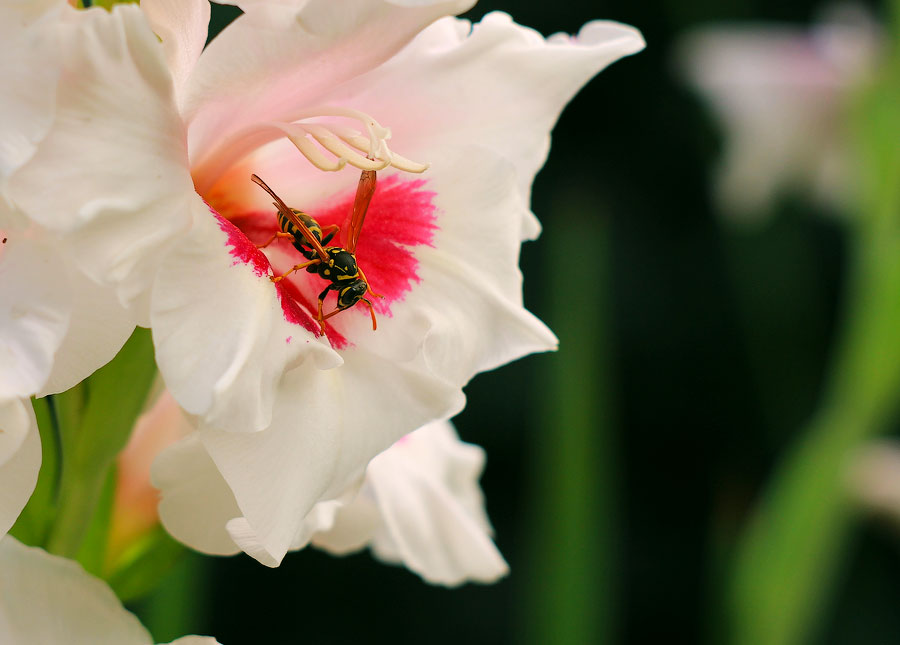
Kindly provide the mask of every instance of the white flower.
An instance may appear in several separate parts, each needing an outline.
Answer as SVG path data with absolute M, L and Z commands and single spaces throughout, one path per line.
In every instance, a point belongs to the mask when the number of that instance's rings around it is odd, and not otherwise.
M 461 387 L 476 373 L 556 345 L 552 333 L 522 307 L 519 245 L 540 231 L 527 205 L 531 181 L 547 155 L 550 130 L 565 104 L 600 68 L 644 46 L 636 30 L 611 22 L 590 22 L 576 38 L 559 35 L 546 40 L 502 14 L 490 14 L 479 25 L 440 16 L 467 9 L 470 0 L 403 2 L 381 0 L 245 2 L 244 13 L 202 51 L 209 11 L 205 0 L 145 0 L 141 4 L 162 45 L 137 8 L 85 12 L 87 29 L 60 35 L 64 65 L 57 90 L 56 121 L 30 160 L 10 178 L 10 194 L 20 208 L 79 248 L 78 263 L 91 278 L 108 285 L 152 327 L 160 371 L 178 404 L 199 420 L 197 435 L 186 439 L 210 458 L 237 500 L 228 527 L 239 547 L 270 566 L 278 564 L 316 502 L 337 498 L 362 475 L 369 461 L 399 438 L 432 420 L 450 417 L 464 405 Z M 304 259 L 285 239 L 257 250 L 277 230 L 272 200 L 248 179 L 252 172 L 262 177 L 289 205 L 309 212 L 323 224 L 342 224 L 349 212 L 361 168 L 382 168 L 357 249 L 359 264 L 382 299 L 376 299 L 377 332 L 365 307 L 357 306 L 329 319 L 325 336 L 314 319 L 322 278 L 301 271 L 274 285 L 269 279 Z M 181 482 L 166 479 L 174 489 L 198 485 L 196 464 L 184 463 Z M 405 157 L 432 164 L 421 178 L 407 174 L 426 167 Z M 50 181 L 58 190 L 37 196 Z
M 847 487 L 853 499 L 866 509 L 890 519 L 894 524 L 900 525 L 900 444 L 895 440 L 881 439 L 867 442 L 851 456 L 847 463 L 846 476 Z
M 49 554 L 38 548 L 25 546 L 10 536 L 0 538 L 0 641 L 6 645 L 150 645 L 154 640 L 133 614 L 124 609 L 111 589 L 103 582 L 87 573 L 75 562 Z M 212 637 L 188 636 L 173 641 L 171 645 L 214 645 L 218 642 Z
M 716 176 L 716 194 L 722 208 L 727 214 L 742 217 L 760 217 L 778 194 L 787 189 L 805 191 L 824 205 L 843 209 L 851 189 L 852 165 L 845 127 L 850 92 L 870 74 L 877 60 L 879 33 L 866 12 L 856 7 L 840 7 L 808 31 L 785 25 L 768 24 L 706 27 L 688 35 L 681 44 L 681 57 L 685 75 L 709 103 L 725 130 L 725 151 Z

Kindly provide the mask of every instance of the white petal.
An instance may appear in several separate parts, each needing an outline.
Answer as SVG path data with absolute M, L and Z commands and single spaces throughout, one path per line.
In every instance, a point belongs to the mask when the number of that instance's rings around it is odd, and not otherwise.
M 195 433 L 164 450 L 152 464 L 152 484 L 161 491 L 161 499 L 158 510 L 162 524 L 174 538 L 201 552 L 218 555 L 231 555 L 240 551 L 226 530 L 226 523 L 241 514 L 233 495 L 227 484 L 200 442 L 199 435 Z
M 375 505 L 382 519 L 382 528 L 374 534 L 372 547 L 377 556 L 392 562 L 401 562 L 430 582 L 452 586 L 471 580 L 491 583 L 508 572 L 508 567 L 489 537 L 490 529 L 483 507 L 483 497 L 477 482 L 484 465 L 484 452 L 476 446 L 460 442 L 450 423 L 438 422 L 427 425 L 408 436 L 374 459 L 369 466 L 364 490 L 359 499 L 339 512 L 335 537 L 341 539 L 342 523 L 355 521 L 352 516 L 361 511 L 365 518 Z M 315 537 L 315 545 L 340 552 L 340 542 L 337 549 L 332 548 L 330 534 Z M 365 500 L 365 492 L 371 496 L 371 501 Z
M 10 536 L 0 539 L 0 616 L 0 642 L 16 645 L 151 645 L 151 636 L 134 615 L 124 609 L 111 589 L 102 581 L 89 574 L 76 562 L 50 554 L 38 548 L 25 546 Z M 172 645 L 213 645 L 218 642 L 209 637 L 189 636 L 173 641 Z
M 100 9 L 79 12 L 61 28 L 59 37 L 64 63 L 57 94 L 57 114 L 53 126 L 30 161 L 9 179 L 8 194 L 29 216 L 51 230 L 69 234 L 74 247 L 79 250 L 77 261 L 98 283 L 119 286 L 119 297 L 129 304 L 148 289 L 162 249 L 172 236 L 189 225 L 188 200 L 194 193 L 187 166 L 183 126 L 173 101 L 171 78 L 159 43 L 137 6 L 118 6 L 111 13 Z
M 488 147 L 515 164 L 518 183 L 527 202 L 533 177 L 546 160 L 550 132 L 564 106 L 589 79 L 615 60 L 641 50 L 645 44 L 637 29 L 607 20 L 587 23 L 576 38 L 556 36 L 546 40 L 537 32 L 514 23 L 506 13 L 490 13 L 468 33 L 469 22 L 448 18 L 433 24 L 389 62 L 354 82 L 352 88 L 341 88 L 325 101 L 341 101 L 374 116 L 392 129 L 391 147 L 408 157 L 430 162 L 430 155 L 446 146 L 476 144 Z M 602 142 L 587 124 L 584 144 L 602 153 Z
M 36 484 L 41 461 L 41 444 L 34 413 L 28 400 L 13 399 L 4 401 L 0 400 L 0 536 L 4 536 L 13 524 L 30 497 Z M 0 586 L 2 586 L 2 576 L 0 576 Z
M 57 258 L 56 247 L 38 233 L 28 231 L 7 229 L 0 231 L 8 240 L 0 249 L 0 399 L 19 396 L 29 396 L 43 388 L 53 368 L 54 356 L 63 341 L 70 321 L 71 294 L 68 289 L 65 267 Z M 0 229 L 5 228 L 0 220 Z
M 60 67 L 60 54 L 56 36 L 56 29 L 58 17 L 63 8 L 60 2 L 35 0 L 30 2 L 4 3 L 0 7 L 0 57 L 4 62 L 0 69 L 0 85 L 4 90 L 0 98 L 0 178 L 5 177 L 28 160 L 35 150 L 36 145 L 49 129 L 54 113 L 55 89 Z
M 369 461 L 403 435 L 434 418 L 447 418 L 461 409 L 463 400 L 460 390 L 419 370 L 390 364 L 361 350 L 347 353 L 347 362 L 342 367 L 317 374 L 314 367 L 306 364 L 288 374 L 280 390 L 271 428 L 256 434 L 225 433 L 201 428 L 202 441 L 232 490 L 246 521 L 228 525 L 233 537 L 244 551 L 268 566 L 277 566 L 303 525 L 303 520 L 317 502 L 338 498 L 362 474 Z
M 291 551 L 302 549 L 306 546 L 318 535 L 336 533 L 335 542 L 339 545 L 331 551 L 341 554 L 360 549 L 365 545 L 378 525 L 379 517 L 375 509 L 370 513 L 359 512 L 354 514 L 349 522 L 341 522 L 342 530 L 336 528 L 336 524 L 344 506 L 351 503 L 358 494 L 361 480 L 340 498 L 317 503 L 306 517 L 300 530 L 293 540 L 290 546 Z
M 271 120 L 291 120 L 290 114 L 303 106 L 318 106 L 322 95 L 344 82 L 373 68 L 394 54 L 424 27 L 439 17 L 467 10 L 475 0 L 453 0 L 422 2 L 404 8 L 381 0 L 346 0 L 338 4 L 330 0 L 310 0 L 302 3 L 280 3 L 264 2 L 240 3 L 246 11 L 213 40 L 200 57 L 186 93 L 186 113 L 191 120 L 190 143 L 193 159 L 204 156 L 218 143 L 241 128 Z
M 72 266 L 67 275 L 70 292 L 72 296 L 72 308 L 67 331 L 55 356 L 52 370 L 47 381 L 41 389 L 37 396 L 62 392 L 72 387 L 110 361 L 118 352 L 131 335 L 135 327 L 134 315 L 121 305 L 113 289 L 96 284 Z
M 358 346 L 391 359 L 420 351 L 432 373 L 462 386 L 478 372 L 491 369 L 530 353 L 555 349 L 558 341 L 549 329 L 522 306 L 522 278 L 518 265 L 522 225 L 531 214 L 516 187 L 516 175 L 513 165 L 492 151 L 475 147 L 461 149 L 451 147 L 441 151 L 428 175 L 428 189 L 434 191 L 438 217 L 433 247 L 420 246 L 416 249 L 420 281 L 402 301 L 392 305 L 392 317 L 380 324 L 377 334 L 358 333 L 352 336 Z
M 319 341 L 300 324 L 288 321 L 276 286 L 269 280 L 268 265 L 248 240 L 229 223 L 213 215 L 200 199 L 196 198 L 193 205 L 195 226 L 168 254 L 154 286 L 151 319 L 158 365 L 172 395 L 187 412 L 200 416 L 207 424 L 227 431 L 248 432 L 260 430 L 269 425 L 277 386 L 286 369 L 310 358 L 323 368 L 340 364 L 341 359 L 323 340 Z M 243 250 L 254 259 L 237 257 Z
M 144 0 L 140 5 L 148 19 L 151 27 L 162 41 L 167 61 L 171 70 L 177 97 L 182 94 L 185 83 L 192 72 L 207 39 L 207 32 L 210 15 L 210 5 L 208 0 Z
M 110 588 L 100 580 L 88 574 L 76 562 L 48 554 L 41 549 L 25 546 L 9 536 L 0 540 L 0 571 L 4 572 L 0 580 L 0 642 L 38 644 L 64 643 L 71 645 L 149 645 L 153 640 L 134 615 L 124 609 Z

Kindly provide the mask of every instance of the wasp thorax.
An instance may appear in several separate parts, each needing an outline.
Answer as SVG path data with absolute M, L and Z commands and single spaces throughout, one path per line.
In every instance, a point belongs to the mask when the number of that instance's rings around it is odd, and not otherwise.
M 330 247 L 325 250 L 329 256 L 329 262 L 327 266 L 323 264 L 323 268 L 330 268 L 333 272 L 335 279 L 350 278 L 356 278 L 358 274 L 358 268 L 355 255 L 344 249 L 339 247 Z

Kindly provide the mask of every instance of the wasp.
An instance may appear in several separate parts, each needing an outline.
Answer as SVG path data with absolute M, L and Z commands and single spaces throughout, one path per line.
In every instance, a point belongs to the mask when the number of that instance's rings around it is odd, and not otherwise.
M 277 216 L 279 229 L 267 242 L 258 248 L 263 248 L 278 238 L 290 238 L 293 245 L 307 261 L 296 265 L 280 276 L 270 276 L 270 280 L 277 283 L 292 273 L 304 269 L 310 273 L 316 273 L 330 284 L 318 295 L 316 320 L 320 323 L 321 332 L 325 333 L 325 320 L 361 302 L 365 303 L 371 315 L 373 330 L 377 330 L 377 322 L 371 301 L 365 297 L 367 293 L 380 298 L 370 287 L 364 273 L 357 263 L 355 251 L 366 213 L 376 187 L 376 171 L 362 171 L 350 216 L 346 248 L 338 246 L 326 246 L 340 228 L 336 225 L 322 228 L 314 218 L 301 211 L 289 208 L 261 178 L 252 173 L 251 180 L 265 190 L 273 199 L 278 212 Z M 328 291 L 337 291 L 337 308 L 328 314 L 323 314 L 323 304 Z

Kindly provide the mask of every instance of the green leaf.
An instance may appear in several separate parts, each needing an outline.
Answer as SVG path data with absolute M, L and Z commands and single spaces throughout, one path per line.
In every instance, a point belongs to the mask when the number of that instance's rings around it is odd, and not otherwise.
M 59 432 L 54 397 L 50 396 L 32 401 L 41 438 L 42 460 L 38 479 L 34 492 L 9 533 L 24 543 L 33 546 L 43 546 L 46 540 L 53 520 L 56 514 L 56 500 L 59 483 L 59 465 L 58 458 Z
M 90 1 L 84 0 L 83 5 L 90 6 L 101 7 L 108 10 L 112 10 L 113 7 L 118 4 L 138 4 L 140 0 L 92 0 Z

